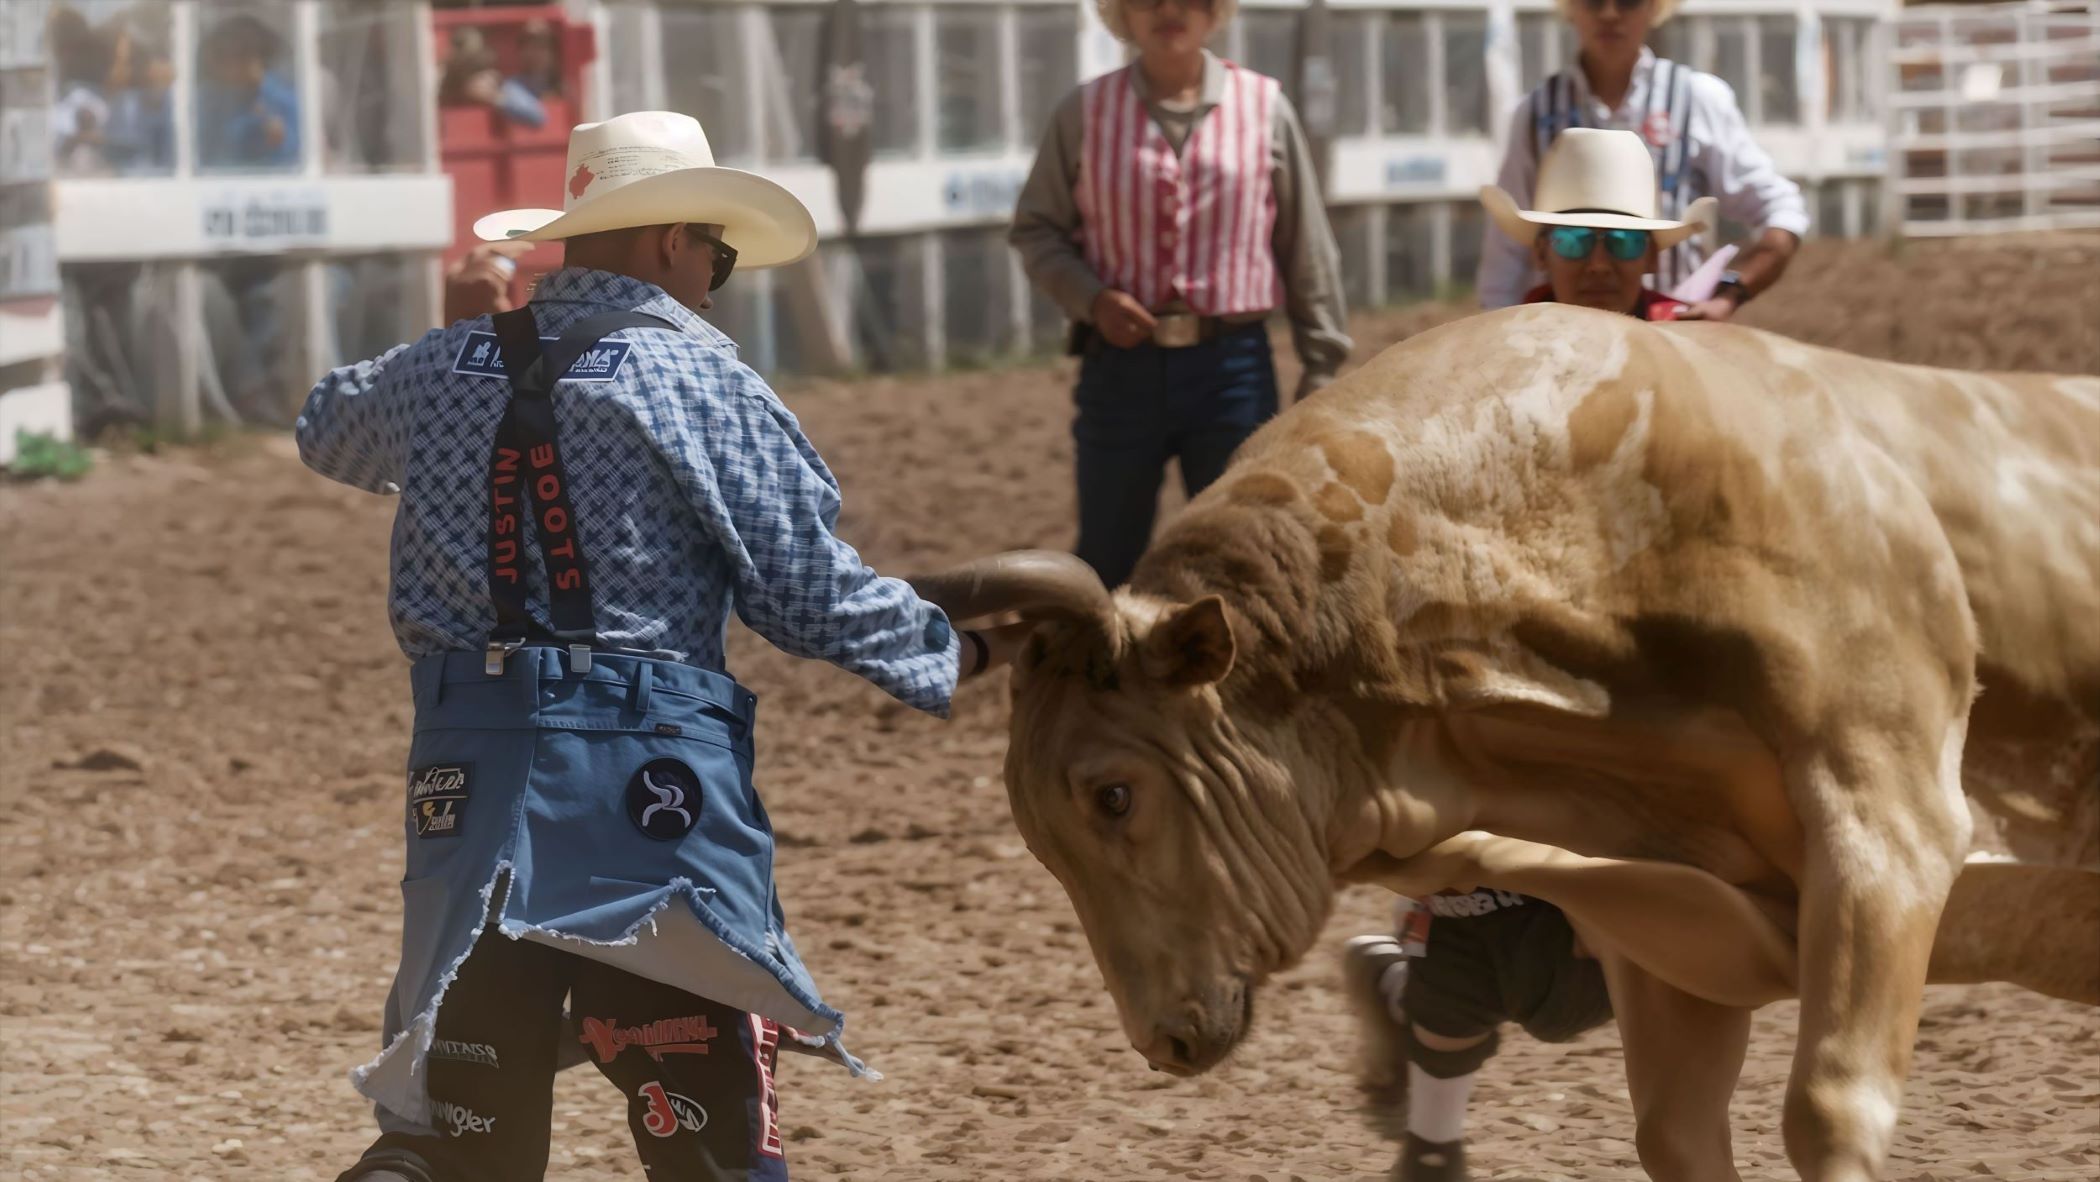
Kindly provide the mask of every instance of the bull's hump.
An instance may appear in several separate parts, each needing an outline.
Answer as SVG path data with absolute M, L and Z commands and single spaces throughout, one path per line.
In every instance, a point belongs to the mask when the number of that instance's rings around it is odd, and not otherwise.
M 1578 310 L 1532 307 L 1480 316 L 1398 346 L 1306 423 L 1296 442 L 1303 495 L 1318 515 L 1323 570 L 1333 578 L 1366 563 L 1400 564 L 1406 577 L 1390 581 L 1399 619 L 1431 603 L 1485 604 L 1527 598 L 1549 586 L 1595 585 L 1668 533 L 1669 523 L 1660 495 L 1644 474 L 1656 424 L 1657 362 L 1673 357 L 1664 341 L 1641 339 L 1639 322 Z

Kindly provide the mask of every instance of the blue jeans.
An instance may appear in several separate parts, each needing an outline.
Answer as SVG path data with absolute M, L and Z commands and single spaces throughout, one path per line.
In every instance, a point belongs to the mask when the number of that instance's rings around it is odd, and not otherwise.
M 1169 349 L 1147 344 L 1129 349 L 1115 348 L 1096 338 L 1084 356 L 1076 390 L 1077 414 L 1075 421 L 1079 515 L 1078 553 L 1111 588 L 1125 582 L 1149 543 L 1166 461 L 1178 458 L 1185 490 L 1192 498 L 1220 476 L 1238 445 L 1278 411 L 1279 395 L 1267 328 L 1258 322 L 1187 348 Z

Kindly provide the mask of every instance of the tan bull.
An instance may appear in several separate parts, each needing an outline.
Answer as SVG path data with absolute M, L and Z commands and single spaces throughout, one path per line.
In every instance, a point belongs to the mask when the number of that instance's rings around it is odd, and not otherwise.
M 1949 922 L 2009 899 L 2048 903 L 2061 925 L 2039 955 L 1991 924 L 1933 936 L 1979 822 L 2013 850 L 2092 864 L 2100 846 L 2100 379 L 1952 373 L 1869 361 L 1726 325 L 1654 325 L 1579 309 L 1537 305 L 1475 317 L 1399 344 L 1254 436 L 1219 483 L 1187 507 L 1115 596 L 1062 556 L 1007 556 L 921 583 L 962 618 L 1016 610 L 1045 620 L 1016 665 L 1006 779 L 1018 827 L 1071 897 L 1133 1045 L 1158 1068 L 1191 1073 L 1215 1065 L 1245 1033 L 1258 983 L 1303 955 L 1321 930 L 1337 881 L 1370 880 L 1415 889 L 1476 879 L 1561 900 L 1605 961 L 1623 1036 L 1644 1164 L 1657 1176 L 1728 1177 L 1727 1112 L 1754 1004 L 1796 993 L 1803 1003 L 1783 1134 L 1803 1177 L 1838 1182 L 1878 1177 L 1892 1137 L 1929 965 L 1949 980 L 2009 976 L 2075 997 L 2100 991 L 2076 959 L 2100 948 L 2100 896 L 2089 877 L 1995 870 L 1968 881 Z M 1716 969 L 1653 935 L 1673 928 L 1732 933 Z

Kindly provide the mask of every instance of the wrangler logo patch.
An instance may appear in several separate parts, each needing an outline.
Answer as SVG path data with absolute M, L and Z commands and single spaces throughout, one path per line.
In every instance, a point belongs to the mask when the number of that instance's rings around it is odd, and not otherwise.
M 610 382 L 616 378 L 631 352 L 631 342 L 620 340 L 602 340 L 581 354 L 561 380 L 591 382 Z M 451 372 L 468 376 L 506 378 L 507 374 L 499 341 L 492 331 L 472 331 L 456 356 Z M 558 337 L 542 336 L 543 346 L 554 344 Z
M 460 832 L 469 790 L 470 765 L 464 764 L 431 765 L 413 770 L 409 778 L 409 810 L 418 838 L 457 837 Z

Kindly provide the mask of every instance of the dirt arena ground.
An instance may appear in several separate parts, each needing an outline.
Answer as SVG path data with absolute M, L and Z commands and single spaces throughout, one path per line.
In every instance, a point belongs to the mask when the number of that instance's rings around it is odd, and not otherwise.
M 282 439 L 246 437 L 206 447 L 109 459 L 83 484 L 0 487 L 0 719 L 0 1176 L 27 1179 L 331 1179 L 367 1142 L 368 1116 L 344 1077 L 375 1050 L 398 930 L 400 780 L 409 716 L 403 664 L 386 629 L 383 599 L 390 504 L 310 477 Z M 1014 834 L 1000 785 L 1004 693 L 975 686 L 947 726 L 911 714 L 841 672 L 790 660 L 739 634 L 734 667 L 762 696 L 760 784 L 782 835 L 782 890 L 799 940 L 831 998 L 851 1013 L 851 1044 L 889 1076 L 872 1084 L 795 1056 L 782 1069 L 783 1121 L 797 1175 L 922 1180 L 1379 1179 L 1394 1151 L 1348 1076 L 1351 1040 L 1332 952 L 1341 937 L 1378 926 L 1387 902 L 1367 891 L 1347 895 L 1317 953 L 1267 988 L 1247 1047 L 1211 1077 L 1183 1082 L 1149 1072 L 1124 1042 L 1062 892 Z M 848 490 L 843 531 L 883 570 L 908 571 L 1004 547 L 1069 544 L 1068 371 L 1052 368 L 795 387 L 789 397 Z M 1955 365 L 2100 371 L 2100 238 L 1954 246 L 1815 248 L 1750 321 L 1872 354 Z M 2091 1179 L 2100 1174 L 2100 1014 L 2000 987 L 1932 990 L 1890 1177 L 1902 1179 Z M 1564 1048 L 1513 1037 L 1478 1089 L 1473 1150 L 1479 1177 L 1546 1180 L 1638 1178 L 1616 1039 L 1608 1028 Z M 616 1093 L 586 1069 L 559 1080 L 553 1179 L 637 1179 Z M 1783 1005 L 1761 1015 L 1734 1116 L 1739 1153 L 1753 1178 L 1787 1177 L 1776 1126 L 1795 1014 Z M 1360 341 L 1380 346 L 1456 312 L 1432 306 L 1365 317 Z

